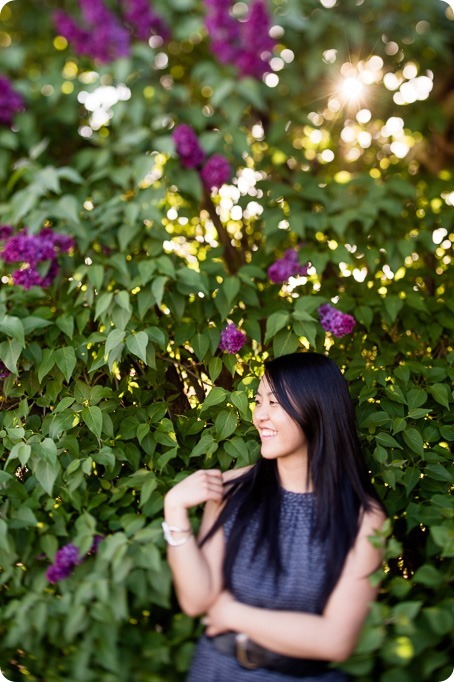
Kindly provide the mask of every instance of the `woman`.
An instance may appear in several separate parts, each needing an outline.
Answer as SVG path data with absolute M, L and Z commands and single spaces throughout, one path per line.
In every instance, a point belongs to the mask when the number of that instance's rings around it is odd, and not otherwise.
M 253 421 L 261 440 L 261 459 L 254 466 L 232 471 L 204 470 L 191 474 L 166 494 L 164 531 L 169 544 L 168 558 L 181 608 L 190 616 L 204 615 L 205 633 L 198 644 L 187 682 L 281 682 L 299 679 L 322 682 L 345 682 L 346 675 L 329 664 L 345 660 L 352 653 L 376 591 L 368 577 L 380 566 L 381 554 L 367 539 L 380 529 L 385 519 L 384 509 L 370 481 L 356 429 L 354 412 L 345 380 L 336 364 L 324 355 L 309 352 L 286 355 L 267 362 L 257 393 Z M 206 502 L 198 542 L 191 532 L 187 509 Z

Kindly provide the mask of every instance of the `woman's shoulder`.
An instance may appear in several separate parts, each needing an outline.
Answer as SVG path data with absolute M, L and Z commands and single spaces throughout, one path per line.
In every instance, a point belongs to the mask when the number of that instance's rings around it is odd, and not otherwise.
M 387 517 L 385 512 L 378 502 L 371 500 L 369 508 L 365 510 L 363 508 L 360 524 L 360 535 L 365 536 L 375 535 L 383 529 Z
M 254 465 L 248 465 L 240 468 L 228 470 L 222 473 L 223 481 L 224 484 L 233 481 L 241 476 L 250 470 Z

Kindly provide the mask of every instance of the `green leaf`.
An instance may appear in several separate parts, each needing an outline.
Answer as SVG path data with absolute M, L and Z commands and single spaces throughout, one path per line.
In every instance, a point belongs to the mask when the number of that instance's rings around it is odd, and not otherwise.
M 430 528 L 430 532 L 435 542 L 442 550 L 442 556 L 450 557 L 454 557 L 454 528 L 440 525 L 441 526 L 433 526 Z
M 109 470 L 113 470 L 115 463 L 115 456 L 111 448 L 106 446 L 106 447 L 101 448 L 98 452 L 94 452 L 92 456 L 94 461 L 105 466 Z
M 392 422 L 392 428 L 393 434 L 395 434 L 404 430 L 407 426 L 406 419 L 401 417 L 395 417 Z
M 97 319 L 108 309 L 112 302 L 113 298 L 113 292 L 105 292 L 98 296 L 97 298 L 95 311 L 95 315 L 94 319 Z
M 42 354 L 42 359 L 38 369 L 38 379 L 41 384 L 43 379 L 51 370 L 55 364 L 56 360 L 55 352 L 51 349 L 45 348 Z
M 241 284 L 240 279 L 236 276 L 232 275 L 225 278 L 221 288 L 226 298 L 227 302 L 230 307 L 240 290 Z
M 222 370 L 222 360 L 217 356 L 210 359 L 208 364 L 208 368 L 209 374 L 211 381 L 215 382 Z
M 16 340 L 22 348 L 25 346 L 24 331 L 24 327 L 22 322 L 19 318 L 12 316 L 5 315 L 0 322 L 0 332 L 2 332 Z
M 207 455 L 213 453 L 217 449 L 218 445 L 212 434 L 207 431 L 203 433 L 201 438 L 199 442 L 192 451 L 190 456 L 191 458 L 203 455 Z
M 454 626 L 454 617 L 452 611 L 452 604 L 450 604 L 447 609 L 435 606 L 424 609 L 424 615 L 430 625 L 432 631 L 439 635 L 445 635 L 452 634 Z
M 165 290 L 166 283 L 169 281 L 169 277 L 165 276 L 159 276 L 152 281 L 151 287 L 151 291 L 155 299 L 157 305 L 161 306 Z
M 415 388 L 410 390 L 407 394 L 407 402 L 409 410 L 413 410 L 414 409 L 422 406 L 426 402 L 427 398 L 427 393 L 423 390 L 419 388 Z
M 376 441 L 380 444 L 387 448 L 394 448 L 403 449 L 401 445 L 388 433 L 384 432 L 379 432 L 375 437 Z
M 76 364 L 76 357 L 74 349 L 72 346 L 60 348 L 55 351 L 55 363 L 64 375 L 67 382 L 69 382 Z
M 289 322 L 290 317 L 288 313 L 281 311 L 277 311 L 268 316 L 266 324 L 265 343 L 274 338 L 278 331 L 284 328 Z
M 123 340 L 125 336 L 125 331 L 118 329 L 113 329 L 109 334 L 106 341 L 105 348 L 105 354 L 109 355 L 112 350 L 122 344 Z
M 88 272 L 88 280 L 93 286 L 96 290 L 100 290 L 102 286 L 104 278 L 104 267 L 101 265 L 91 265 L 88 269 L 87 274 Z
M 8 536 L 8 526 L 4 519 L 0 519 L 0 549 L 4 550 L 7 553 L 11 552 L 11 544 L 10 540 Z
M 449 388 L 446 384 L 436 383 L 427 388 L 428 391 L 438 403 L 449 409 L 450 403 L 451 394 Z
M 403 300 L 397 295 L 387 295 L 384 300 L 384 305 L 385 309 L 388 314 L 391 324 L 395 321 L 404 304 Z
M 46 460 L 39 460 L 33 468 L 33 473 L 35 474 L 36 478 L 41 486 L 49 496 L 52 496 L 53 487 L 59 472 L 60 467 L 58 463 L 52 464 Z
M 22 349 L 22 345 L 16 339 L 12 338 L 0 343 L 0 357 L 7 369 L 14 373 L 17 373 L 17 361 L 21 354 Z
M 31 445 L 21 442 L 14 445 L 10 452 L 10 457 L 15 457 L 20 461 L 22 468 L 26 465 L 30 457 L 31 453 Z
M 89 406 L 82 409 L 81 415 L 83 420 L 92 433 L 99 438 L 101 437 L 102 429 L 102 412 L 100 408 L 96 406 Z
M 140 331 L 134 334 L 130 334 L 126 339 L 126 345 L 129 351 L 134 355 L 138 356 L 142 360 L 146 363 L 146 351 L 149 340 L 147 333 L 143 331 Z
M 237 408 L 239 412 L 241 417 L 246 420 L 251 420 L 251 411 L 248 399 L 246 394 L 242 391 L 235 391 L 230 394 L 230 399 L 233 405 Z
M 225 402 L 227 398 L 228 394 L 226 390 L 221 387 L 214 387 L 205 399 L 202 406 L 201 414 L 208 408 Z
M 68 315 L 62 315 L 57 318 L 55 322 L 59 329 L 71 339 L 73 338 L 74 328 L 74 318 Z
M 403 404 L 407 404 L 407 401 L 402 391 L 399 386 L 395 385 L 390 385 L 385 391 L 386 395 L 393 401 Z
M 421 456 L 424 456 L 424 445 L 422 437 L 419 431 L 415 428 L 407 427 L 402 433 L 403 440 L 410 448 L 414 452 Z
M 210 345 L 210 340 L 208 336 L 204 334 L 200 333 L 196 333 L 190 340 L 193 349 L 199 361 L 203 361 L 209 349 Z
M 412 579 L 416 582 L 427 586 L 435 588 L 441 585 L 444 581 L 445 577 L 443 573 L 436 569 L 433 565 L 429 564 L 423 564 L 415 573 Z
M 237 415 L 234 410 L 222 410 L 217 416 L 215 422 L 215 426 L 216 430 L 219 440 L 223 440 L 227 438 L 234 433 L 238 425 Z
M 295 352 L 299 345 L 299 341 L 297 336 L 290 329 L 289 331 L 281 331 L 274 337 L 273 342 L 273 349 L 275 357 Z
M 123 290 L 115 294 L 115 303 L 121 308 L 127 312 L 131 314 L 131 310 L 130 297 L 127 291 Z
M 176 275 L 179 291 L 184 294 L 197 293 L 201 292 L 206 295 L 210 295 L 206 288 L 202 275 L 194 269 L 186 268 L 182 268 L 177 271 Z

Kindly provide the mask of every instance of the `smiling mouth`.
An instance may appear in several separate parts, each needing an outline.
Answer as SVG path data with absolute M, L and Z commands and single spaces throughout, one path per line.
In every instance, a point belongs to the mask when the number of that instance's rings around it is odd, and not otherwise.
M 274 437 L 276 434 L 277 436 L 277 431 L 272 430 L 268 429 L 263 429 L 262 431 L 261 429 L 260 435 L 262 439 L 266 439 Z

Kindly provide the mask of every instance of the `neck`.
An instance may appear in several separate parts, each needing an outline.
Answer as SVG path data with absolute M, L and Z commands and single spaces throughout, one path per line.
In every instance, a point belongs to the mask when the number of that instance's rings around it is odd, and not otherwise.
M 281 486 L 286 490 L 297 493 L 310 492 L 313 490 L 312 484 L 309 477 L 307 458 L 289 461 L 283 458 L 277 460 L 277 469 Z

